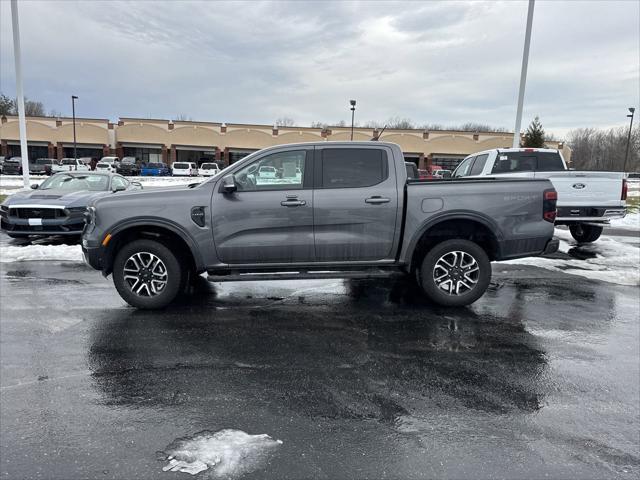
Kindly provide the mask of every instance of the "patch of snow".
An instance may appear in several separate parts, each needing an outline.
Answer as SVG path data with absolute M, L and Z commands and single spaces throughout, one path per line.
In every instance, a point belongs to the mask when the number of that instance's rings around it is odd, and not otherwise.
M 80 245 L 27 245 L 23 246 L 7 245 L 0 245 L 0 262 L 5 263 L 25 261 L 50 261 L 79 262 L 83 261 L 82 251 Z
M 615 227 L 629 230 L 640 231 L 640 212 L 636 212 L 632 213 L 628 213 L 624 218 L 612 219 L 611 222 L 611 226 Z M 604 233 L 606 236 L 606 228 Z
M 240 430 L 230 429 L 225 429 L 215 432 L 205 430 L 190 437 L 179 438 L 166 447 L 165 451 L 159 452 L 161 459 L 169 462 L 163 467 L 163 471 L 182 472 L 194 475 L 209 469 L 208 476 L 214 478 L 236 478 L 261 468 L 278 447 L 282 444 L 282 440 L 275 440 L 267 434 L 252 435 Z
M 534 266 L 616 284 L 636 286 L 640 285 L 640 249 L 637 245 L 633 245 L 620 241 L 613 237 L 603 236 L 594 243 L 578 245 L 567 230 L 556 229 L 554 235 L 561 239 L 559 251 L 568 254 L 570 249 L 576 248 L 582 256 L 594 256 L 583 260 L 577 258 L 563 259 L 540 257 L 531 257 L 507 261 L 503 263 Z

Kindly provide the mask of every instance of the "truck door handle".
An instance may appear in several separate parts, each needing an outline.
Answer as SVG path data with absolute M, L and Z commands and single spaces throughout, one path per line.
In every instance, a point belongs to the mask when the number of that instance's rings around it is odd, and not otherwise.
M 372 204 L 378 204 L 389 203 L 391 199 L 378 196 L 373 196 L 366 199 L 365 198 L 365 203 Z
M 306 205 L 306 201 L 304 200 L 291 199 L 293 198 L 280 202 L 281 206 L 289 207 L 293 207 L 302 206 Z

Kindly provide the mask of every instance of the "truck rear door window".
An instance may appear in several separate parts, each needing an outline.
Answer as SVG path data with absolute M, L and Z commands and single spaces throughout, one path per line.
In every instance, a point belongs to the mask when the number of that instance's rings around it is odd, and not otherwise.
M 322 150 L 321 158 L 322 166 L 322 188 L 348 188 L 369 187 L 380 183 L 388 177 L 388 165 L 386 152 L 378 148 L 328 148 Z

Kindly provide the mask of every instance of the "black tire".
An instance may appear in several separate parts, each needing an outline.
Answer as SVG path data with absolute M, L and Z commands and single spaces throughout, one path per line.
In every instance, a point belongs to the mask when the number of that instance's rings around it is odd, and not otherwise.
M 453 307 L 469 305 L 477 300 L 484 294 L 490 283 L 491 277 L 491 264 L 485 251 L 477 244 L 467 240 L 459 239 L 444 240 L 435 246 L 425 255 L 420 270 L 420 285 L 430 300 L 440 305 Z M 447 271 L 445 278 L 440 285 L 436 281 L 436 274 L 440 278 L 444 271 L 440 262 L 444 258 L 447 262 L 451 260 L 453 256 L 467 260 L 459 265 L 453 260 L 454 267 Z M 457 292 L 450 291 L 457 284 Z M 452 252 L 463 252 L 463 255 Z M 463 291 L 458 291 L 461 287 Z
M 183 285 L 183 271 L 177 257 L 163 244 L 153 240 L 141 239 L 127 244 L 118 251 L 113 266 L 113 282 L 119 294 L 129 305 L 142 309 L 159 309 L 168 305 L 175 299 Z M 140 294 L 133 292 L 130 281 L 125 279 L 125 265 L 136 253 L 144 256 L 153 255 L 161 261 L 164 267 L 163 271 L 166 272 L 166 283 L 160 291 L 152 295 L 149 286 L 151 282 L 141 282 L 148 284 Z M 145 291 L 150 294 L 145 296 Z
M 603 231 L 603 227 L 581 224 L 569 225 L 570 233 L 575 240 L 580 243 L 590 243 L 596 241 L 601 235 Z

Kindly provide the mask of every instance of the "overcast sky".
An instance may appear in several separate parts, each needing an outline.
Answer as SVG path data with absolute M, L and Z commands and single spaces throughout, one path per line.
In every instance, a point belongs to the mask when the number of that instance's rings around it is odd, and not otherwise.
M 474 121 L 513 129 L 527 9 L 527 2 L 408 2 L 404 3 L 304 2 L 189 3 L 176 1 L 119 3 L 92 1 L 19 2 L 25 94 L 66 115 L 71 115 L 69 95 L 78 94 L 77 115 L 113 119 L 120 117 L 173 118 L 182 114 L 195 120 L 269 124 L 279 117 L 291 117 L 302 126 L 317 120 L 330 123 L 349 119 L 348 99 L 357 99 L 356 119 L 362 122 L 399 116 L 409 118 L 418 124 L 437 123 L 448 125 Z M 640 14 L 638 1 L 536 1 L 523 126 L 538 114 L 547 130 L 563 135 L 571 128 L 587 126 L 602 127 L 626 124 L 626 108 L 640 103 Z M 15 77 L 9 1 L 0 0 L 0 91 L 15 96 Z

